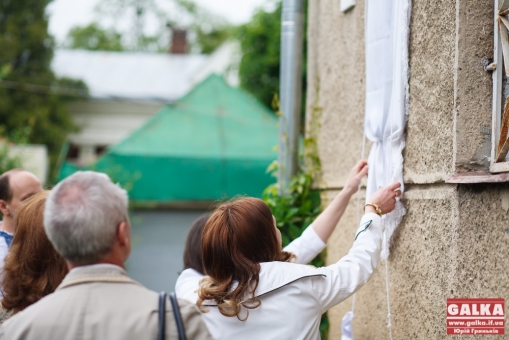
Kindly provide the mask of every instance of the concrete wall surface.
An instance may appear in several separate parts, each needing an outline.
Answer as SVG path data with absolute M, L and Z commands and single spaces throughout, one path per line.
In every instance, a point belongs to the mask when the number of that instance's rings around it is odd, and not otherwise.
M 405 194 L 403 200 L 408 212 L 394 236 L 388 265 L 393 339 L 446 339 L 446 299 L 456 297 L 496 297 L 509 299 L 509 183 L 460 185 L 444 183 L 454 173 L 488 170 L 491 138 L 492 77 L 482 66 L 493 57 L 493 0 L 413 0 L 410 39 L 410 102 L 404 156 Z M 324 202 L 329 201 L 342 187 L 351 168 L 361 156 L 365 99 L 364 0 L 359 0 L 353 9 L 345 13 L 340 12 L 338 0 L 309 0 L 307 131 L 317 141 L 317 151 L 321 164 L 321 174 L 314 185 L 321 189 Z M 356 339 L 388 339 L 385 279 L 385 263 L 381 262 L 373 278 L 356 294 L 354 332 Z M 355 195 L 328 245 L 328 263 L 334 263 L 347 253 L 353 242 L 357 221 Z M 353 303 L 349 299 L 330 311 L 331 324 L 330 339 L 340 339 L 340 320 Z M 480 338 L 462 335 L 461 339 Z M 509 339 L 509 334 L 496 339 Z M 365 158 L 370 147 L 368 142 Z

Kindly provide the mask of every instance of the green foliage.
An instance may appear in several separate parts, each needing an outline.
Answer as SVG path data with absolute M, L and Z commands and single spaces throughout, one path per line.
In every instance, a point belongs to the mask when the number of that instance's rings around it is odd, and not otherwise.
M 325 314 L 322 314 L 320 323 L 319 327 L 320 337 L 321 340 L 327 340 L 328 338 L 328 334 L 330 326 L 330 324 L 327 313 L 323 313 Z
M 161 52 L 168 49 L 168 30 L 167 25 L 168 21 L 167 14 L 161 8 L 157 0 L 102 0 L 97 4 L 96 11 L 99 15 L 98 19 L 105 18 L 114 22 L 118 22 L 119 18 L 127 19 L 129 26 L 122 33 L 121 37 L 123 50 L 132 51 L 140 51 Z M 145 28 L 149 20 L 151 21 L 151 26 L 156 26 L 157 32 L 154 36 L 149 36 L 145 34 Z
M 274 12 L 267 12 L 261 9 L 257 11 L 250 22 L 240 27 L 238 31 L 238 37 L 241 45 L 242 57 L 239 68 L 240 85 L 251 93 L 263 103 L 270 108 L 274 95 L 278 93 L 279 83 L 280 62 L 281 14 L 282 6 L 280 1 Z
M 213 52 L 222 44 L 233 36 L 234 36 L 234 28 L 230 26 L 226 25 L 214 27 L 210 30 L 206 30 L 202 27 L 198 25 L 194 27 L 196 34 L 196 45 L 199 49 L 201 53 L 205 54 L 209 54 Z
M 52 89 L 65 87 L 70 84 L 69 80 L 60 81 L 50 70 L 50 64 L 53 54 L 54 41 L 47 31 L 48 22 L 45 13 L 45 8 L 50 0 L 7 0 L 0 3 L 0 64 L 8 72 L 2 72 L 3 79 L 0 84 L 0 126 L 4 127 L 5 135 L 12 140 L 16 131 L 22 130 L 29 126 L 33 126 L 27 142 L 46 144 L 49 150 L 51 165 L 55 164 L 60 148 L 66 137 L 68 132 L 73 130 L 74 126 L 64 103 L 70 97 L 57 94 Z
M 278 183 L 272 184 L 265 189 L 263 195 L 263 199 L 270 208 L 277 222 L 277 226 L 281 231 L 283 246 L 287 245 L 292 241 L 300 236 L 305 229 L 312 223 L 321 212 L 321 205 L 320 192 L 316 190 L 312 190 L 311 185 L 313 180 L 311 175 L 300 171 L 296 176 L 291 179 L 287 196 L 281 196 L 278 192 L 279 187 Z M 323 265 L 320 255 L 313 263 L 315 265 Z M 276 167 L 275 163 L 269 168 L 269 172 L 275 170 Z
M 23 144 L 27 142 L 30 133 L 32 129 L 32 125 L 29 125 L 24 128 L 20 130 L 17 129 L 11 132 L 12 137 L 10 140 L 6 138 L 6 132 L 4 127 L 0 126 L 0 174 L 12 169 L 21 167 L 22 163 L 20 157 L 12 156 L 9 151 L 9 145 L 14 142 L 18 144 Z
M 157 52 L 167 52 L 168 50 L 168 43 L 166 40 L 162 41 L 161 40 L 157 35 L 151 36 L 147 36 L 145 35 L 140 38 L 139 42 L 140 50 L 144 51 Z
M 237 35 L 241 45 L 242 57 L 239 69 L 239 74 L 241 86 L 252 94 L 268 107 L 272 107 L 273 99 L 279 90 L 280 60 L 281 28 L 281 20 L 282 2 L 278 1 L 276 8 L 272 12 L 261 9 L 257 11 L 250 22 L 240 27 Z M 302 107 L 302 116 L 304 116 L 305 108 L 306 88 L 307 34 L 304 35 L 302 82 L 303 86 Z M 306 11 L 304 23 L 304 32 L 306 32 L 307 22 L 307 13 Z
M 235 36 L 235 28 L 231 25 L 222 17 L 215 14 L 196 4 L 196 2 L 191 0 L 174 0 L 178 7 L 186 13 L 191 19 L 191 24 L 188 25 L 189 29 L 196 37 L 191 43 L 195 51 L 206 54 L 211 53 L 222 44 Z M 174 19 L 169 21 L 176 26 L 182 25 L 182 23 Z
M 0 67 L 0 81 L 4 78 L 10 73 L 11 69 L 11 68 L 10 64 L 7 64 Z
M 190 0 L 172 0 L 166 3 L 174 8 L 170 11 L 162 7 L 157 0 L 103 0 L 97 6 L 98 19 L 103 18 L 112 18 L 125 17 L 130 18 L 130 26 L 121 34 L 113 30 L 104 30 L 93 24 L 86 27 L 77 27 L 69 34 L 68 41 L 78 41 L 75 36 L 78 32 L 79 44 L 67 44 L 72 48 L 82 48 L 90 50 L 112 50 L 141 51 L 163 52 L 168 50 L 170 41 L 169 34 L 171 26 L 187 28 L 190 33 L 188 37 L 192 38 L 190 42 L 193 52 L 209 54 L 227 40 L 234 36 L 234 28 L 221 17 L 214 14 Z M 156 27 L 156 34 L 149 36 L 144 32 L 149 19 L 151 23 L 151 27 Z
M 69 32 L 67 46 L 72 49 L 100 50 L 109 51 L 122 51 L 123 47 L 121 41 L 121 35 L 112 29 L 107 30 L 102 28 L 96 23 L 92 23 L 87 26 L 81 27 L 75 27 Z
M 21 162 L 19 158 L 10 156 L 9 151 L 8 144 L 4 141 L 0 141 L 0 174 L 5 172 L 9 170 L 21 167 Z

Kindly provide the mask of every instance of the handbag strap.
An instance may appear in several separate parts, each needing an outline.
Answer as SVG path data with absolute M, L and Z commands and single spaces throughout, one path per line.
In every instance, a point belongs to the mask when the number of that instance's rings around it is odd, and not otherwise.
M 165 327 L 166 307 L 166 303 L 167 295 L 165 291 L 162 291 L 159 295 L 158 317 L 158 331 L 157 340 L 164 340 L 165 338 Z
M 174 315 L 178 331 L 179 336 L 179 340 L 186 340 L 185 330 L 184 327 L 181 315 L 176 296 L 174 292 L 173 292 L 169 294 L 170 302 L 171 302 Z
M 165 338 L 166 300 L 168 295 L 164 291 L 159 294 L 158 324 L 158 333 L 157 340 L 164 340 Z M 169 293 L 169 298 L 171 303 L 174 316 L 178 332 L 179 340 L 186 340 L 185 330 L 184 327 L 180 311 L 175 293 Z

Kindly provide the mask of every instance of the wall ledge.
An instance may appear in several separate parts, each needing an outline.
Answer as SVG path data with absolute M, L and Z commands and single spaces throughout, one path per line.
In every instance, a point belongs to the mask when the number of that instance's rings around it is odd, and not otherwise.
M 498 183 L 509 182 L 509 173 L 504 173 L 492 174 L 488 172 L 466 172 L 464 173 L 458 173 L 453 175 L 446 179 L 445 183 L 469 184 L 482 183 Z

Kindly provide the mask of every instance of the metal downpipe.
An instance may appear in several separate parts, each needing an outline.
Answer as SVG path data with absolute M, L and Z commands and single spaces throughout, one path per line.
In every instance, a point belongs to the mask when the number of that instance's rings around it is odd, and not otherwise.
M 283 0 L 282 10 L 281 33 L 280 83 L 280 111 L 279 154 L 278 159 L 279 163 L 278 178 L 280 193 L 284 195 L 287 191 L 291 177 L 297 173 L 298 169 L 298 158 L 299 144 L 302 89 L 303 36 L 304 12 L 304 0 Z

